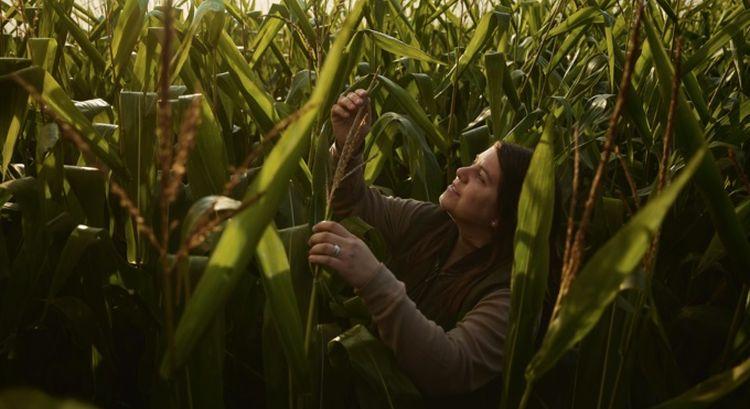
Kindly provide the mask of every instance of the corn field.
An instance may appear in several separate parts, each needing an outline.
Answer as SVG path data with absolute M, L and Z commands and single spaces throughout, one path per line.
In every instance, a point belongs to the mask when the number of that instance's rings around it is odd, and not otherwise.
M 399 369 L 392 352 L 372 333 L 366 306 L 334 272 L 316 269 L 306 261 L 311 226 L 327 217 L 327 190 L 332 184 L 330 108 L 343 92 L 370 87 L 375 120 L 365 142 L 365 181 L 391 195 L 435 202 L 457 170 L 498 139 L 535 149 L 523 188 L 514 245 L 511 311 L 503 374 L 502 408 L 750 408 L 750 180 L 747 175 L 750 150 L 750 0 L 284 0 L 261 9 L 249 0 L 160 1 L 108 0 L 94 6 L 67 0 L 0 0 L 0 407 L 35 408 L 424 408 L 419 391 Z M 537 331 L 551 253 L 562 255 L 560 293 L 549 325 Z M 359 218 L 341 220 L 378 255 L 387 254 L 389 243 Z M 565 211 L 561 248 L 550 248 L 547 239 L 555 200 Z

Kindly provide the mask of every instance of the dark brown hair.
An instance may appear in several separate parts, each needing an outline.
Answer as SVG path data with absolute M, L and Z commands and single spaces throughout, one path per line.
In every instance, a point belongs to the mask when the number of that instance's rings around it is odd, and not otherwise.
M 457 314 L 465 297 L 471 289 L 473 283 L 477 282 L 493 271 L 492 266 L 506 256 L 512 257 L 517 220 L 518 207 L 522 186 L 531 161 L 533 151 L 516 144 L 498 141 L 494 145 L 500 166 L 501 175 L 497 189 L 499 224 L 493 241 L 494 247 L 491 255 L 483 267 L 475 271 L 467 272 L 447 294 L 451 310 Z M 541 330 L 546 328 L 556 298 L 559 285 L 560 261 L 558 241 L 560 233 L 562 212 L 560 203 L 561 197 L 559 189 L 559 184 L 555 181 L 555 198 L 554 211 L 549 241 L 549 251 L 550 267 L 548 275 L 548 287 L 543 309 Z

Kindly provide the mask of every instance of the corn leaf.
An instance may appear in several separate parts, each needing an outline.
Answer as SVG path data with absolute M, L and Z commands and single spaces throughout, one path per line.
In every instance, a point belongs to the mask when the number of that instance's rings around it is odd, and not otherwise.
M 709 57 L 723 47 L 736 35 L 741 34 L 744 29 L 750 25 L 750 9 L 738 12 L 728 23 L 724 25 L 699 49 L 684 62 L 682 69 L 685 73 L 690 72 L 695 68 L 704 62 L 709 61 Z
M 398 102 L 405 111 L 410 115 L 413 120 L 426 134 L 431 143 L 439 147 L 444 153 L 450 148 L 450 143 L 447 137 L 429 118 L 418 102 L 403 88 L 388 78 L 381 75 L 378 77 L 382 83 Z
M 255 69 L 257 64 L 261 61 L 261 58 L 265 52 L 272 43 L 277 34 L 284 26 L 285 22 L 282 18 L 279 4 L 274 4 L 269 11 L 269 15 L 264 21 L 255 37 L 251 48 L 254 50 L 249 62 L 250 68 Z
M 497 138 L 501 135 L 503 127 L 501 115 L 502 111 L 502 98 L 503 94 L 502 79 L 506 68 L 505 59 L 503 53 L 493 52 L 488 52 L 485 56 L 484 61 L 488 91 L 487 96 L 489 101 L 489 105 L 492 124 L 492 134 Z
M 253 80 L 254 75 L 250 67 L 227 32 L 223 31 L 218 44 L 218 50 L 225 60 L 230 69 L 230 72 L 237 83 L 255 119 L 264 131 L 268 131 L 272 128 L 276 118 L 273 107 L 273 99 Z
M 21 132 L 21 128 L 25 118 L 27 109 L 28 94 L 25 89 L 8 78 L 0 78 L 0 86 L 4 91 L 4 98 L 0 99 L 0 144 L 3 148 L 0 152 L 0 158 L 2 162 L 0 169 L 1 174 L 0 181 L 4 180 L 7 168 L 11 160 L 17 139 Z M 28 65 L 31 61 L 23 59 L 17 59 L 14 64 L 7 63 L 7 69 L 17 68 L 21 68 Z M 5 67 L 1 67 L 0 74 L 5 74 Z
M 224 3 L 222 0 L 206 0 L 199 5 L 191 22 L 183 38 L 172 59 L 170 66 L 171 73 L 170 78 L 170 83 L 173 82 L 180 73 L 183 66 L 188 58 L 193 39 L 200 27 L 201 22 L 204 18 L 208 18 L 219 15 L 223 15 L 225 10 Z
M 535 329 L 545 296 L 549 266 L 549 239 L 554 209 L 555 193 L 555 178 L 554 147 L 556 138 L 554 114 L 548 114 L 542 137 L 535 149 L 522 188 L 518 206 L 518 222 L 514 238 L 514 255 L 511 285 L 511 308 L 509 320 L 509 328 L 505 343 L 505 364 L 503 372 L 503 388 L 501 408 L 517 408 L 524 390 L 523 383 L 523 373 L 534 352 Z
M 323 103 L 337 90 L 332 89 L 339 66 L 346 63 L 342 56 L 344 48 L 351 38 L 362 17 L 366 1 L 359 0 L 353 7 L 340 29 L 324 63 L 318 83 L 308 103 L 309 109 L 295 122 L 288 127 L 266 159 L 265 164 L 245 194 L 246 199 L 261 194 L 261 199 L 229 222 L 193 295 L 187 305 L 176 329 L 174 349 L 168 351 L 162 363 L 162 374 L 169 375 L 173 369 L 181 366 L 190 354 L 197 340 L 205 330 L 216 313 L 225 303 L 248 263 L 252 252 L 275 213 L 293 172 L 298 168 L 298 159 L 306 144 L 306 138 Z
M 227 171 L 228 167 L 227 154 L 219 125 L 206 98 L 200 94 L 180 96 L 179 101 L 183 110 L 183 119 L 191 104 L 195 99 L 199 98 L 200 121 L 195 131 L 195 145 L 187 162 L 187 173 L 191 190 L 196 198 L 221 193 L 227 180 Z
M 742 385 L 750 379 L 750 359 L 747 359 L 738 365 L 728 370 L 713 376 L 693 387 L 679 396 L 658 405 L 653 406 L 651 409 L 696 409 L 710 407 L 718 400 L 730 393 Z
M 531 385 L 553 366 L 575 343 L 579 341 L 595 326 L 602 314 L 618 293 L 620 286 L 638 265 L 650 245 L 652 239 L 659 229 L 664 218 L 681 191 L 699 169 L 706 152 L 705 148 L 698 151 L 681 173 L 661 194 L 652 199 L 623 227 L 596 252 L 578 274 L 565 297 L 561 300 L 557 314 L 550 324 L 541 346 L 526 369 L 527 392 L 531 389 Z
M 33 64 L 44 68 L 46 71 L 51 72 L 53 68 L 58 45 L 56 40 L 53 38 L 30 38 L 28 44 L 29 54 Z
M 451 81 L 454 81 L 461 76 L 464 70 L 481 52 L 489 43 L 488 39 L 491 37 L 498 25 L 502 23 L 501 29 L 506 29 L 508 24 L 509 16 L 507 13 L 502 13 L 493 11 L 482 16 L 472 37 L 461 56 L 460 56 L 456 65 L 452 71 Z
M 700 168 L 696 175 L 697 186 L 703 195 L 712 218 L 715 227 L 728 253 L 735 257 L 743 272 L 741 278 L 746 282 L 750 282 L 750 245 L 737 217 L 732 204 L 723 188 L 720 172 L 713 156 L 710 151 L 704 158 Z M 692 155 L 705 144 L 705 140 L 702 128 L 686 100 L 684 93 L 679 89 L 676 102 L 675 123 L 675 145 L 686 155 Z M 657 33 L 652 21 L 647 15 L 644 19 L 644 26 L 651 49 L 662 97 L 666 101 L 670 101 L 672 79 L 674 75 L 674 69 L 671 64 Z
M 548 36 L 551 37 L 571 32 L 580 27 L 585 27 L 594 24 L 602 24 L 606 21 L 601 10 L 596 7 L 590 7 L 592 6 L 582 8 L 566 18 L 567 19 L 550 30 Z
M 47 108 L 54 112 L 59 119 L 67 123 L 75 129 L 87 143 L 92 152 L 122 180 L 129 180 L 129 175 L 122 162 L 118 156 L 114 155 L 115 149 L 109 145 L 105 139 L 97 133 L 89 121 L 74 105 L 68 96 L 50 74 L 46 72 L 41 68 L 34 66 L 0 77 L 0 81 L 11 80 L 21 84 L 25 84 L 33 88 L 35 92 L 39 93 Z
M 370 394 L 360 393 L 359 401 L 366 400 L 362 407 L 418 408 L 422 406 L 419 392 L 406 375 L 401 372 L 392 351 L 376 338 L 362 325 L 356 325 L 328 342 L 328 350 L 333 366 L 351 365 L 359 380 L 370 387 L 365 390 L 371 390 Z
M 112 63 L 118 73 L 122 71 L 124 66 L 129 62 L 133 48 L 134 48 L 143 29 L 148 5 L 148 0 L 127 0 L 122 9 L 117 20 L 117 24 L 114 31 L 111 45 L 113 52 L 114 61 Z
M 377 45 L 384 50 L 397 55 L 437 64 L 444 64 L 444 63 L 434 58 L 419 48 L 411 45 L 406 44 L 395 38 L 386 34 L 370 29 L 366 29 L 362 31 L 367 34 L 373 41 Z
M 285 247 L 274 225 L 269 225 L 259 242 L 256 253 L 262 272 L 262 282 L 269 304 L 270 309 L 286 359 L 293 371 L 298 385 L 309 391 L 310 386 L 310 370 L 304 349 L 304 336 L 303 325 L 291 277 L 290 266 Z
M 86 34 L 80 26 L 70 18 L 70 17 L 63 9 L 59 2 L 51 0 L 47 0 L 44 2 L 57 13 L 58 17 L 66 29 L 68 31 L 90 59 L 95 68 L 100 71 L 104 71 L 106 64 L 105 60 L 88 38 Z

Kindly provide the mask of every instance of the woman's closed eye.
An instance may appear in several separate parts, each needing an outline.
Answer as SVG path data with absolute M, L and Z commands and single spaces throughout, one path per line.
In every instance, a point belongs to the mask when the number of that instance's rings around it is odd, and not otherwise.
M 483 174 L 482 173 L 482 169 L 480 165 L 477 173 L 478 178 L 482 184 L 486 185 L 486 180 Z M 476 157 L 472 164 L 472 166 L 476 165 L 478 160 Z

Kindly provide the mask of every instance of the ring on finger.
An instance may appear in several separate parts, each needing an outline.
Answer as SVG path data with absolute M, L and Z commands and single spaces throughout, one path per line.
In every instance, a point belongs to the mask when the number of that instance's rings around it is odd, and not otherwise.
M 334 257 L 338 257 L 339 256 L 341 251 L 341 247 L 337 244 L 333 244 L 333 247 L 334 251 L 332 256 Z

